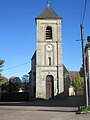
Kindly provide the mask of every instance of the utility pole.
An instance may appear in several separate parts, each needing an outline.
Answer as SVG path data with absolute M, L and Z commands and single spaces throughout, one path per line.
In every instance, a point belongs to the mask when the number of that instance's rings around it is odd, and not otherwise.
M 84 41 L 84 36 L 83 25 L 82 24 L 80 25 L 81 31 L 81 35 L 82 49 L 82 55 L 83 69 L 84 78 L 85 86 L 85 93 L 86 105 L 88 108 L 88 87 L 87 83 L 86 70 L 86 61 L 85 54 Z

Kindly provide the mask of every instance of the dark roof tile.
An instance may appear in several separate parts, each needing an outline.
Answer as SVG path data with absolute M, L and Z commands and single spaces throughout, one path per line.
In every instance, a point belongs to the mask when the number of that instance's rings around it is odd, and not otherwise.
M 40 15 L 35 18 L 37 19 L 63 19 L 61 17 L 56 14 L 50 6 L 47 6 L 44 10 Z
M 70 75 L 73 81 L 76 77 L 80 76 L 79 71 L 70 71 Z

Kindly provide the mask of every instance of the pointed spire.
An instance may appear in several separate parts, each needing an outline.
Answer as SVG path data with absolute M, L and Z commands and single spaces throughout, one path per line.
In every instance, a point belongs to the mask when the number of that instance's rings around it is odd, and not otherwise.
M 47 6 L 50 6 L 50 0 L 47 0 Z
M 47 6 L 40 15 L 35 18 L 38 19 L 63 19 L 61 17 L 56 14 L 58 13 L 55 13 L 53 9 L 49 6 Z

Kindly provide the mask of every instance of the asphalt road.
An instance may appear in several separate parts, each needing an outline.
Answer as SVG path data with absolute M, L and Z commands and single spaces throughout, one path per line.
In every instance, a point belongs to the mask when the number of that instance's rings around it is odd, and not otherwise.
M 79 99 L 73 98 L 68 99 L 70 100 L 38 100 L 26 102 L 0 102 L 0 120 L 90 120 L 90 113 L 86 114 L 76 114 L 78 109 L 78 105 L 79 103 L 82 104 L 82 98 L 79 102 Z

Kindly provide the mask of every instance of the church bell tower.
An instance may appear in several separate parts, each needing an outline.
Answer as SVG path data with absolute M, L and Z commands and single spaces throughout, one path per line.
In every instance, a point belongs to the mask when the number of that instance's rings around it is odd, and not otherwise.
M 53 97 L 57 95 L 58 94 L 62 93 L 64 91 L 63 78 L 63 72 L 62 55 L 62 28 L 61 30 L 62 24 L 62 18 L 57 15 L 50 6 L 49 3 L 48 5 L 41 14 L 37 17 L 36 18 L 36 98 L 41 98 L 48 99 Z

